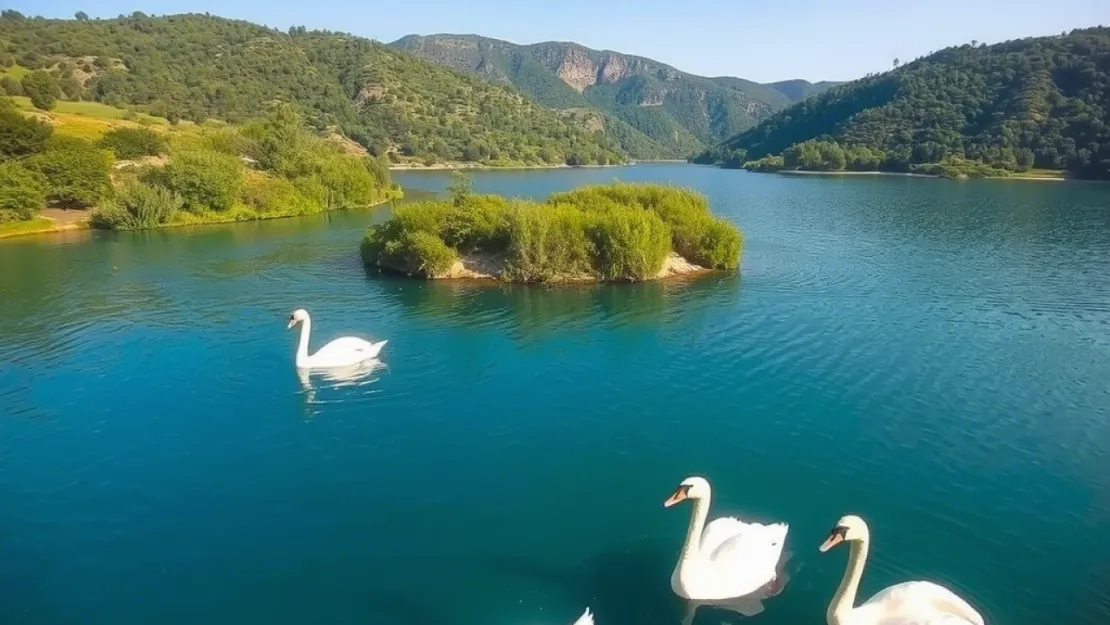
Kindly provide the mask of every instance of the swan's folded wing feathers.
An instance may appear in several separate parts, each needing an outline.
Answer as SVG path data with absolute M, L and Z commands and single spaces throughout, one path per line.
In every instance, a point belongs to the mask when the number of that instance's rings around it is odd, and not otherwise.
M 964 600 L 949 589 L 934 583 L 925 581 L 910 581 L 888 587 L 880 591 L 859 607 L 882 607 L 884 612 L 899 619 L 907 625 L 926 622 L 930 625 L 985 625 L 982 616 Z
M 593 615 L 588 607 L 587 607 L 584 613 L 577 619 L 573 625 L 594 625 Z
M 711 553 L 726 541 L 744 533 L 748 525 L 734 517 L 720 517 L 709 522 L 703 531 L 700 549 L 704 552 Z
M 784 545 L 788 526 L 781 523 L 769 525 L 740 523 L 744 526 L 741 532 L 725 540 L 712 551 L 710 556 L 713 561 L 725 566 L 737 566 L 758 576 L 769 575 L 768 581 L 774 578 Z

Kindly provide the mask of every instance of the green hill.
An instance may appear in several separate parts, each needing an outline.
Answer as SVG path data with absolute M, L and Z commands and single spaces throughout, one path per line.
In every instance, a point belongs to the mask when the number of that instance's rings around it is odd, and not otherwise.
M 1096 27 L 1051 37 L 1030 38 L 986 46 L 964 45 L 945 49 L 888 72 L 848 83 L 794 105 L 700 157 L 704 160 L 745 160 L 782 154 L 783 160 L 765 159 L 755 168 L 918 170 L 933 173 L 1005 173 L 1033 168 L 1064 170 L 1077 177 L 1110 178 L 1110 28 Z
M 820 94 L 844 83 L 832 81 L 822 81 L 815 83 L 800 79 L 795 79 L 768 83 L 765 85 L 782 93 L 793 102 L 799 102 L 811 96 Z
M 608 51 L 593 50 L 573 43 L 553 42 L 523 45 L 472 35 L 443 34 L 427 36 L 410 35 L 388 45 L 393 48 L 406 50 L 443 65 L 477 74 L 490 80 L 513 86 L 541 105 L 559 109 L 591 107 L 620 120 L 650 140 L 646 145 L 659 147 L 655 154 L 642 154 L 625 145 L 635 157 L 684 157 L 752 126 L 798 99 L 783 90 L 736 78 L 707 78 L 688 74 L 654 60 Z
M 246 22 L 201 15 L 151 17 L 138 13 L 117 19 L 97 20 L 29 19 L 10 9 L 0 16 L 0 71 L 49 68 L 61 86 L 64 100 L 87 99 L 168 118 L 201 121 L 214 117 L 234 123 L 257 116 L 278 101 L 292 102 L 317 128 L 335 127 L 376 155 L 388 155 L 395 162 L 480 162 L 493 165 L 621 162 L 621 149 L 602 132 L 590 132 L 524 98 L 516 91 L 441 66 L 366 39 L 338 33 L 293 28 L 287 33 Z

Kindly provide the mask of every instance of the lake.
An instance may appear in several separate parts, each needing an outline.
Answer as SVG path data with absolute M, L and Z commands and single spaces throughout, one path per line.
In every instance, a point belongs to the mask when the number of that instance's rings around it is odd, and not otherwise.
M 356 250 L 364 227 L 389 215 L 388 207 L 271 222 L 138 233 L 81 233 L 4 242 L 0 247 L 0 618 L 5 625 L 351 624 L 400 625 L 570 625 L 588 604 L 600 625 L 678 624 L 685 610 L 668 585 L 691 509 L 660 505 L 684 476 L 704 474 L 715 486 L 712 514 L 790 523 L 787 587 L 751 623 L 820 623 L 845 567 L 846 548 L 819 555 L 816 549 L 840 515 L 857 512 L 871 524 L 872 548 L 860 600 L 890 584 L 916 578 L 943 582 L 973 601 L 990 623 L 1104 625 L 1110 620 L 1110 185 L 872 177 L 787 177 L 673 164 L 644 164 L 625 168 L 475 173 L 476 191 L 535 196 L 612 178 L 673 183 L 697 189 L 747 233 L 742 272 L 682 282 L 555 288 L 410 281 L 363 269 Z M 346 379 L 299 378 L 292 365 L 297 333 L 285 330 L 287 316 L 301 306 L 313 314 L 313 348 L 343 333 L 388 340 L 382 369 Z M 399 173 L 406 188 L 442 191 L 446 173 Z M 737 622 L 732 612 L 702 608 L 694 625 Z

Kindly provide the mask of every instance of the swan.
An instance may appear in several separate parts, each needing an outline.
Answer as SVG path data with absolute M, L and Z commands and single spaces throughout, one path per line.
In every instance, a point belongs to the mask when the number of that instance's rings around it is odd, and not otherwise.
M 587 607 L 583 614 L 572 624 L 574 625 L 594 625 L 593 615 L 588 607 Z
M 292 329 L 298 322 L 302 323 L 300 338 L 295 357 L 296 368 L 319 368 L 346 367 L 376 358 L 388 341 L 384 340 L 376 343 L 372 343 L 356 337 L 347 336 L 336 339 L 323 346 L 314 354 L 308 354 L 308 345 L 311 328 L 311 320 L 307 311 L 299 308 L 290 315 L 287 328 Z
M 708 481 L 700 477 L 689 477 L 681 482 L 677 489 L 663 504 L 666 508 L 688 499 L 693 500 L 693 510 L 687 535 L 671 579 L 672 590 L 682 598 L 698 601 L 715 601 L 738 598 L 755 593 L 776 582 L 778 565 L 789 527 L 784 523 L 771 524 L 747 523 L 733 517 L 721 517 L 705 525 L 710 505 L 711 491 Z
M 984 619 L 974 608 L 952 591 L 935 583 L 923 581 L 906 582 L 885 588 L 857 607 L 853 607 L 868 552 L 869 531 L 865 522 L 859 516 L 849 515 L 841 518 L 819 549 L 822 553 L 845 541 L 851 542 L 848 566 L 827 611 L 827 623 L 831 625 L 984 625 Z

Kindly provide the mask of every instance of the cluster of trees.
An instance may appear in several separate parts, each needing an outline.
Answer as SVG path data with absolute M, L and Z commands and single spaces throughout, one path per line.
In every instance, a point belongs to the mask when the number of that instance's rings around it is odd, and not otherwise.
M 368 228 L 360 249 L 365 264 L 431 277 L 445 274 L 462 254 L 476 253 L 495 254 L 504 258 L 502 278 L 509 281 L 534 282 L 593 279 L 618 281 L 651 279 L 658 274 L 671 250 L 702 266 L 721 269 L 738 268 L 743 238 L 735 225 L 710 214 L 706 198 L 693 192 L 660 185 L 620 184 L 587 187 L 553 195 L 545 203 L 471 194 L 465 179 L 452 184 L 450 201 L 425 202 L 399 207 L 389 221 Z
M 259 108 L 276 101 L 293 103 L 309 124 L 319 129 L 337 128 L 376 155 L 422 162 L 469 161 L 493 164 L 602 164 L 623 162 L 624 154 L 604 133 L 583 131 L 522 97 L 515 91 L 455 72 L 362 38 L 295 27 L 286 33 L 245 22 L 200 15 L 152 17 L 140 13 L 109 20 L 26 18 L 12 10 L 0 15 L 0 68 L 15 64 L 53 78 L 61 98 L 85 98 L 120 107 L 129 107 L 174 121 L 186 119 L 201 123 L 213 117 L 239 124 L 256 116 Z
M 943 50 L 887 72 L 842 85 L 778 113 L 766 121 L 722 144 L 716 151 L 744 150 L 755 163 L 770 155 L 781 155 L 786 168 L 849 169 L 876 162 L 875 168 L 893 171 L 921 170 L 920 165 L 971 161 L 987 166 L 989 170 L 1019 171 L 1031 168 L 1066 170 L 1077 177 L 1110 178 L 1110 50 L 1110 28 L 1101 27 L 1074 31 L 1059 36 L 1023 39 L 990 46 L 964 45 Z M 718 161 L 717 154 L 704 153 L 698 159 Z
M 93 215 L 93 226 L 108 229 L 143 229 L 174 223 L 252 220 L 262 218 L 313 213 L 332 209 L 365 206 L 385 201 L 399 194 L 399 189 L 391 183 L 387 167 L 381 160 L 345 153 L 342 147 L 307 130 L 295 108 L 281 104 L 264 118 L 251 121 L 241 127 L 210 127 L 194 136 L 180 139 L 170 150 L 170 158 L 164 166 L 153 164 L 131 169 L 116 196 Z M 104 143 L 129 154 L 156 142 L 105 137 Z
M 0 222 L 32 219 L 48 204 L 74 208 L 87 208 L 95 206 L 112 193 L 110 174 L 114 155 L 98 143 L 71 137 L 55 135 L 49 125 L 23 116 L 8 98 L 0 98 Z

